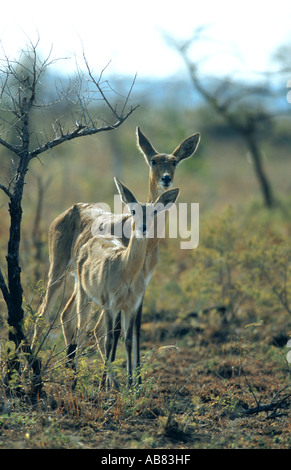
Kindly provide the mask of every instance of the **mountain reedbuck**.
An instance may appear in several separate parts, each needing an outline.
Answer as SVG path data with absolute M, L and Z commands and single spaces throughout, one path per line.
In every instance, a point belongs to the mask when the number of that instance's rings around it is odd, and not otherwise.
M 156 217 L 176 201 L 179 191 L 178 189 L 171 189 L 159 196 L 155 202 L 146 204 L 138 203 L 131 191 L 115 178 L 115 182 L 123 202 L 129 207 L 131 215 L 126 221 L 130 226 L 130 237 L 127 247 L 119 239 L 111 235 L 97 235 L 92 237 L 81 247 L 76 260 L 77 267 L 76 286 L 77 327 L 71 344 L 82 344 L 82 338 L 85 331 L 85 326 L 90 314 L 92 301 L 97 304 L 102 311 L 105 360 L 105 369 L 102 383 L 105 384 L 107 372 L 110 386 L 118 387 L 109 366 L 114 361 L 118 337 L 115 332 L 120 330 L 120 311 L 124 335 L 127 363 L 127 373 L 129 386 L 132 379 L 132 341 L 136 342 L 134 329 L 135 319 L 138 307 L 144 294 L 145 284 L 143 269 L 149 237 L 147 238 Z M 134 371 L 137 366 L 136 355 L 133 365 Z
M 96 204 L 84 204 L 80 203 L 74 205 L 56 218 L 52 223 L 49 230 L 49 247 L 50 265 L 46 292 L 39 313 L 39 318 L 47 314 L 52 307 L 58 294 L 68 275 L 76 270 L 76 254 L 82 245 L 91 239 L 92 213 L 96 208 Z M 159 195 L 172 186 L 177 165 L 185 159 L 190 157 L 197 149 L 201 134 L 196 133 L 185 139 L 177 147 L 172 154 L 158 153 L 143 133 L 137 127 L 137 144 L 149 167 L 149 182 L 148 203 L 155 201 Z M 72 358 L 74 354 L 75 346 L 72 341 L 76 314 L 76 283 L 75 288 L 61 315 L 64 336 L 68 350 L 68 355 Z M 158 262 L 158 245 L 159 239 L 156 232 L 154 236 L 148 240 L 143 269 L 144 282 L 146 287 Z M 95 217 L 100 219 L 100 224 L 104 222 L 108 224 L 125 223 L 128 217 L 124 215 L 117 215 L 100 210 L 98 215 L 95 211 Z M 142 309 L 143 296 L 142 295 L 135 324 L 137 342 L 136 361 L 139 366 L 139 337 Z M 126 247 L 129 239 L 123 236 L 119 241 Z M 39 335 L 39 328 L 36 326 L 33 343 Z M 120 330 L 116 329 L 116 338 Z M 100 317 L 99 328 L 102 323 Z

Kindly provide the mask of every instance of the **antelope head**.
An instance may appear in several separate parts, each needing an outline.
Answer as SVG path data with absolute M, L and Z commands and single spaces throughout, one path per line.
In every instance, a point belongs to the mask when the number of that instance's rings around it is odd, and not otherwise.
M 176 168 L 179 163 L 185 159 L 190 157 L 196 150 L 199 144 L 200 138 L 200 134 L 196 133 L 183 140 L 173 152 L 172 154 L 159 153 L 152 145 L 146 136 L 142 132 L 138 126 L 137 129 L 137 144 L 144 156 L 146 161 L 150 168 L 150 193 L 149 198 L 155 199 L 157 195 L 161 194 L 164 191 L 172 187 Z

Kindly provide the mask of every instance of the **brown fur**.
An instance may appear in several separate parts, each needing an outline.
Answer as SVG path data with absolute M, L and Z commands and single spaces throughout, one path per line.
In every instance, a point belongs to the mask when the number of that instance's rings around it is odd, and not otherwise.
M 128 382 L 131 383 L 132 373 L 132 364 L 131 353 L 134 334 L 133 326 L 136 320 L 136 313 L 144 293 L 144 279 L 143 268 L 149 239 L 145 237 L 145 231 L 152 227 L 145 225 L 147 205 L 142 205 L 144 216 L 139 222 L 136 215 L 131 217 L 131 237 L 127 246 L 123 245 L 122 241 L 111 236 L 101 236 L 92 237 L 81 247 L 77 257 L 77 271 L 76 296 L 78 326 L 70 343 L 81 345 L 86 331 L 86 323 L 90 314 L 92 301 L 102 309 L 101 318 L 103 316 L 104 338 L 105 366 L 111 363 L 114 358 L 116 347 L 115 329 L 121 311 L 123 323 L 127 360 Z M 178 195 L 179 189 L 172 189 L 164 193 L 157 199 L 156 204 L 163 204 L 174 203 Z M 136 201 L 131 193 L 124 195 L 124 185 L 117 181 L 117 185 L 121 185 L 123 202 L 129 204 Z M 110 384 L 117 385 L 111 370 L 108 375 Z M 141 226 L 144 236 L 140 238 L 135 235 Z M 105 367 L 103 380 L 104 385 L 107 374 L 107 367 Z M 134 357 L 134 369 L 136 366 L 136 361 Z M 152 215 L 152 224 L 155 219 Z
M 76 272 L 76 262 L 77 256 L 82 248 L 92 237 L 91 227 L 93 222 L 92 217 L 92 209 L 96 206 L 92 204 L 84 204 L 80 203 L 73 206 L 64 212 L 53 221 L 50 227 L 49 236 L 50 270 L 49 269 L 47 290 L 39 312 L 40 317 L 49 312 L 67 277 L 67 273 Z M 155 200 L 158 196 L 172 185 L 176 167 L 182 160 L 191 156 L 195 151 L 199 143 L 200 135 L 197 133 L 187 138 L 176 148 L 172 154 L 159 154 L 138 127 L 137 128 L 137 138 L 138 146 L 142 152 L 149 167 L 149 187 L 148 202 Z M 61 319 L 66 345 L 69 346 L 73 340 L 75 328 L 76 308 L 75 302 L 76 298 L 76 287 L 61 314 Z M 158 261 L 158 237 L 149 240 L 144 261 L 143 272 L 145 288 L 153 273 Z M 129 217 L 105 213 L 99 215 L 100 223 L 104 220 L 111 225 L 116 218 L 123 224 Z M 100 337 L 102 330 L 103 321 L 101 315 L 95 329 L 95 334 Z M 128 244 L 128 240 L 125 236 L 120 240 L 125 248 Z M 36 325 L 33 343 L 39 335 L 39 330 Z M 168 180 L 163 182 L 163 177 Z M 140 348 L 136 344 L 134 348 Z M 142 303 L 141 299 L 140 311 Z

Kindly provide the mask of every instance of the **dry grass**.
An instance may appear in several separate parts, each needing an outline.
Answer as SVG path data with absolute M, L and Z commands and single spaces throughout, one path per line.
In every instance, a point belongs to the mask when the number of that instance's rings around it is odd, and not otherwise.
M 186 162 L 177 172 L 176 184 L 182 188 L 181 201 L 199 202 L 201 215 L 200 244 L 195 253 L 181 252 L 173 240 L 163 243 L 160 264 L 146 296 L 142 328 L 143 384 L 139 391 L 129 391 L 123 386 L 120 393 L 99 391 L 100 362 L 96 355 L 81 360 L 78 388 L 72 393 L 68 371 L 61 369 L 48 373 L 45 385 L 46 396 L 34 406 L 19 398 L 5 399 L 2 370 L 0 384 L 3 396 L 0 400 L 0 448 L 35 448 L 166 449 L 220 449 L 243 448 L 290 449 L 290 367 L 286 360 L 286 344 L 291 332 L 290 317 L 266 281 L 259 276 L 246 278 L 246 260 L 242 259 L 247 250 L 246 232 L 235 232 L 238 243 L 228 248 L 219 217 L 230 202 L 238 210 L 234 212 L 234 221 L 243 227 L 248 217 L 253 218 L 252 237 L 259 236 L 268 226 L 287 237 L 291 234 L 290 213 L 286 195 L 290 189 L 290 164 L 286 157 L 289 151 L 284 146 L 276 152 L 270 143 L 266 152 L 266 166 L 277 194 L 286 204 L 269 215 L 262 209 L 260 195 L 252 170 L 240 142 L 208 139 L 197 154 L 197 163 Z M 46 281 L 47 265 L 47 229 L 52 219 L 74 202 L 112 201 L 112 165 L 109 140 L 102 136 L 96 140 L 89 140 L 85 148 L 83 141 L 62 150 L 63 154 L 56 154 L 54 161 L 45 158 L 43 168 L 36 161 L 32 171 L 54 176 L 46 196 L 41 228 L 43 235 L 43 254 L 38 268 L 40 278 Z M 35 184 L 31 174 L 28 184 L 31 189 L 25 193 L 22 244 L 22 268 L 26 307 L 36 308 L 39 296 L 35 287 L 40 279 L 34 277 L 36 263 L 31 237 L 31 228 L 35 210 Z M 121 139 L 124 165 L 122 179 L 142 200 L 146 193 L 147 170 L 142 157 L 136 155 L 134 143 L 127 147 L 134 137 L 134 124 L 124 132 L 125 144 Z M 8 223 L 6 208 L 2 207 L 3 216 L 0 227 L 1 267 L 5 263 Z M 121 384 L 125 382 L 125 362 L 123 349 L 120 344 L 116 368 Z M 228 311 L 202 310 L 213 305 L 226 305 Z M 223 278 L 224 268 L 231 269 L 232 284 Z M 266 251 L 275 272 L 274 251 Z M 1 315 L 5 320 L 5 304 L 0 298 Z M 238 298 L 241 302 L 234 311 L 230 303 Z M 265 251 L 258 242 L 258 260 Z M 7 330 L 1 328 L 1 338 L 7 338 Z M 63 347 L 61 337 L 56 340 L 59 350 Z M 205 221 L 207 217 L 214 220 L 212 228 Z M 257 257 L 253 250 L 251 262 Z M 175 146 L 173 141 L 165 151 Z M 1 194 L 1 204 L 7 204 Z M 232 264 L 239 259 L 239 267 Z M 163 150 L 157 141 L 158 150 Z M 257 224 L 257 235 L 253 227 Z
M 290 448 L 290 420 L 291 390 L 288 380 L 289 371 L 285 356 L 286 348 L 276 346 L 268 327 L 254 325 L 245 328 L 237 321 L 224 325 L 223 329 L 210 325 L 206 314 L 193 328 L 188 322 L 178 322 L 173 334 L 170 327 L 167 334 L 160 323 L 144 324 L 142 335 L 143 339 L 143 383 L 139 391 L 130 391 L 123 386 L 120 393 L 99 390 L 99 364 L 92 357 L 84 360 L 81 366 L 79 387 L 73 393 L 68 381 L 56 380 L 45 384 L 46 395 L 34 407 L 18 399 L 11 400 L 11 409 L 2 410 L 0 417 L 0 448 L 95 448 L 106 449 L 138 448 L 143 449 L 244 448 L 285 449 Z M 120 357 L 116 369 L 121 382 L 125 383 L 125 360 Z M 163 341 L 154 342 L 153 336 L 163 336 Z M 211 319 L 220 322 L 220 312 Z

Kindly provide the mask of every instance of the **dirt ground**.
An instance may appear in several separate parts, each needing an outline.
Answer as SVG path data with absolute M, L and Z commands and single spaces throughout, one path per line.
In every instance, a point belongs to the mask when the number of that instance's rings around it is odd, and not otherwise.
M 144 323 L 142 336 L 143 384 L 138 393 L 124 389 L 120 392 L 104 391 L 93 394 L 62 392 L 51 383 L 46 386 L 47 396 L 35 407 L 12 404 L 10 409 L 3 403 L 0 418 L 0 448 L 13 449 L 176 449 L 290 449 L 290 373 L 285 356 L 286 339 L 279 335 L 275 338 L 256 325 L 242 330 L 227 325 L 214 331 L 204 331 L 205 321 L 200 321 L 200 326 L 191 327 L 189 318 L 187 322 L 165 323 Z M 121 359 L 119 364 L 121 381 L 125 374 L 125 360 Z

